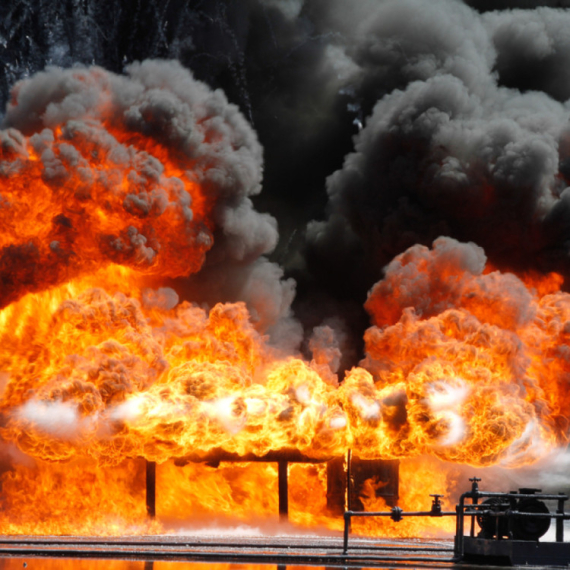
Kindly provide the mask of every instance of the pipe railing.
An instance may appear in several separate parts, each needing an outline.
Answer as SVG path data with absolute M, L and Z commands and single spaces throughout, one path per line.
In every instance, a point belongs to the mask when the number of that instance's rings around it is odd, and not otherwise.
M 399 507 L 394 507 L 389 511 L 378 512 L 356 511 L 348 510 L 344 512 L 343 554 L 348 554 L 348 547 L 351 519 L 355 517 L 390 517 L 393 521 L 397 522 L 401 521 L 403 517 L 418 516 L 440 517 L 449 516 L 456 516 L 456 511 L 442 511 L 440 499 L 443 495 L 435 494 L 429 496 L 434 497 L 432 503 L 432 507 L 430 511 L 405 512 Z
M 472 478 L 472 490 L 462 494 L 456 507 L 455 511 L 443 511 L 440 499 L 443 495 L 429 495 L 434 497 L 430 511 L 405 512 L 397 506 L 388 511 L 378 512 L 371 512 L 347 510 L 344 514 L 343 554 L 348 555 L 350 527 L 352 518 L 357 517 L 389 517 L 397 523 L 405 517 L 433 517 L 456 516 L 456 532 L 454 548 L 454 561 L 462 561 L 464 553 L 465 517 L 471 517 L 470 537 L 474 537 L 475 527 L 474 523 L 477 516 L 487 516 L 496 518 L 496 529 L 501 518 L 507 519 L 510 532 L 511 522 L 514 518 L 547 518 L 556 520 L 556 542 L 564 542 L 564 520 L 570 520 L 570 513 L 564 512 L 564 504 L 569 498 L 567 494 L 517 493 L 507 493 L 485 492 L 479 490 L 478 486 L 479 478 Z M 505 500 L 504 507 L 508 501 L 512 505 L 516 500 L 532 498 L 558 502 L 556 512 L 543 513 L 527 512 L 515 508 L 497 509 L 500 505 L 480 504 L 478 500 L 488 498 L 500 498 Z M 496 536 L 497 541 L 502 539 L 498 530 Z M 470 499 L 472 503 L 465 503 L 466 499 Z

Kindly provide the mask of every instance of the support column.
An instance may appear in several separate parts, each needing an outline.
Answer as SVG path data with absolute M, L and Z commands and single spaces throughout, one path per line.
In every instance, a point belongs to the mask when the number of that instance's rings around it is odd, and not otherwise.
M 278 484 L 279 506 L 279 510 L 280 520 L 284 521 L 288 520 L 288 462 L 283 460 L 278 462 Z
M 156 514 L 156 463 L 146 460 L 146 506 L 149 517 L 154 518 Z
M 326 463 L 327 483 L 327 509 L 331 515 L 342 517 L 345 510 L 347 485 L 345 471 L 345 457 L 338 457 L 330 460 Z

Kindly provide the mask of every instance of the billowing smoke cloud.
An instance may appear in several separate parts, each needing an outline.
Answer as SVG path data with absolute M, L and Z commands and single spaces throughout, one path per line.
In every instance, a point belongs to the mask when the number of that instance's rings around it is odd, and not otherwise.
M 300 330 L 292 324 L 289 300 L 296 294 L 293 308 L 308 332 L 332 316 L 348 322 L 339 326 L 351 331 L 346 346 L 355 355 L 362 349 L 357 340 L 369 322 L 361 308 L 367 291 L 382 275 L 382 268 L 396 255 L 417 243 L 430 244 L 442 234 L 479 244 L 496 266 L 518 270 L 531 266 L 540 271 L 567 272 L 568 198 L 566 194 L 568 151 L 567 14 L 558 8 L 565 2 L 501 2 L 438 0 L 428 3 L 411 0 L 361 0 L 352 3 L 318 0 L 250 0 L 236 4 L 215 0 L 194 7 L 175 1 L 162 8 L 144 4 L 132 15 L 124 2 L 89 2 L 65 9 L 57 3 L 38 8 L 9 1 L 3 9 L 2 95 L 6 101 L 13 82 L 51 65 L 96 64 L 119 74 L 126 63 L 151 57 L 175 58 L 213 88 L 220 87 L 254 127 L 264 148 L 264 193 L 246 192 L 238 202 L 215 213 L 214 250 L 208 253 L 201 276 L 175 286 L 199 301 L 247 299 L 255 315 L 253 284 L 264 292 L 266 312 L 262 319 L 277 337 L 299 340 Z M 130 232 L 120 237 L 126 253 L 142 263 L 156 252 L 145 234 Z M 280 241 L 270 217 L 252 213 L 250 199 L 259 211 L 268 211 L 279 221 Z M 264 261 L 250 262 L 273 248 L 272 258 L 283 270 Z M 66 250 L 63 240 L 54 239 L 55 256 Z M 356 361 L 343 356 L 341 370 Z M 30 271 L 20 277 L 33 281 Z
M 15 85 L 2 130 L 2 199 L 0 213 L 4 229 L 0 254 L 1 305 L 5 305 L 26 292 L 38 290 L 110 263 L 125 265 L 146 274 L 167 277 L 187 276 L 200 270 L 209 251 L 208 267 L 232 268 L 224 287 L 234 290 L 233 296 L 252 301 L 262 330 L 274 325 L 287 314 L 293 297 L 292 286 L 280 283 L 282 271 L 259 257 L 274 249 L 278 239 L 276 220 L 269 215 L 256 212 L 250 198 L 261 190 L 262 150 L 255 134 L 235 105 L 229 104 L 221 91 L 212 91 L 176 62 L 148 61 L 127 67 L 126 76 L 118 76 L 98 68 L 50 69 Z M 255 289 L 257 301 L 249 289 Z
M 526 286 L 514 274 L 484 273 L 486 257 L 481 248 L 472 243 L 464 244 L 449 238 L 439 238 L 434 242 L 432 250 L 420 245 L 413 246 L 385 267 L 385 278 L 371 289 L 366 306 L 377 326 L 393 325 L 400 319 L 407 308 L 413 308 L 416 314 L 424 319 L 437 315 L 448 309 L 460 307 L 467 308 L 473 314 L 488 322 L 511 329 L 527 325 L 536 315 L 536 309 L 533 305 L 533 299 Z
M 508 12 L 492 12 L 484 16 L 483 21 L 490 34 L 492 42 L 497 52 L 495 69 L 498 73 L 499 84 L 523 91 L 542 91 L 561 102 L 567 101 L 570 96 L 570 77 L 568 72 L 570 53 L 570 35 L 568 28 L 570 17 L 567 11 L 540 8 L 536 10 L 512 10 Z
M 232 5 L 216 0 L 195 8 L 173 1 L 163 9 L 145 5 L 131 18 L 124 17 L 124 3 L 84 3 L 85 10 L 63 26 L 67 15 L 56 5 L 37 11 L 27 5 L 6 13 L 4 86 L 53 62 L 64 67 L 93 61 L 119 74 L 126 63 L 151 57 L 176 57 L 181 64 L 147 63 L 129 65 L 121 76 L 98 69 L 52 70 L 19 84 L 6 115 L 5 151 L 9 164 L 30 161 L 30 147 L 39 158 L 41 184 L 64 180 L 71 168 L 85 174 L 84 186 L 90 187 L 93 156 L 73 156 L 71 136 L 95 136 L 94 150 L 100 154 L 112 147 L 133 173 L 118 204 L 128 218 L 124 224 L 90 234 L 88 244 L 106 257 L 150 274 L 149 285 L 172 287 L 180 298 L 197 302 L 246 301 L 257 329 L 288 350 L 299 344 L 302 332 L 292 317 L 291 303 L 306 329 L 306 352 L 331 380 L 358 360 L 359 338 L 369 322 L 362 309 L 366 293 L 387 271 L 390 277 L 375 287 L 368 307 L 380 298 L 374 313 L 378 327 L 395 326 L 411 306 L 425 320 L 469 302 L 473 285 L 484 282 L 487 302 L 501 305 L 507 329 L 531 322 L 536 310 L 526 289 L 509 276 L 517 300 L 505 300 L 482 271 L 483 251 L 495 267 L 568 273 L 570 195 L 567 189 L 569 150 L 566 14 L 548 2 L 516 2 L 518 10 L 489 12 L 489 2 L 449 0 L 360 0 L 349 4 L 336 0 L 253 0 Z M 53 284 L 77 270 L 74 253 L 79 215 L 56 211 L 50 219 L 54 228 L 41 236 L 30 236 L 5 251 L 5 299 L 17 297 L 11 278 L 33 290 L 37 268 L 52 274 Z M 464 386 L 452 382 L 438 387 L 433 408 L 446 415 L 449 400 L 461 401 Z M 161 234 L 150 233 L 143 220 L 155 216 L 159 227 L 172 226 L 168 213 L 175 218 L 182 243 L 160 240 Z M 140 133 L 169 150 L 168 164 L 159 156 L 143 161 L 149 149 L 133 143 Z M 147 306 L 172 307 L 174 292 L 144 298 Z M 213 88 L 221 87 L 242 114 L 220 93 L 192 80 L 185 67 Z M 409 281 L 405 271 L 423 265 L 427 275 Z M 215 205 L 202 212 L 200 192 L 193 194 L 194 183 Z M 264 192 L 260 195 L 262 154 L 255 132 L 264 148 Z M 451 441 L 462 435 L 462 423 L 448 416 L 455 429 Z M 430 245 L 435 241 L 436 260 L 417 244 Z M 123 124 L 130 136 L 117 137 L 114 123 Z M 26 40 L 23 27 L 43 29 Z M 394 257 L 412 250 L 412 263 Z M 89 118 L 76 128 L 80 108 Z M 171 281 L 151 281 L 158 272 Z M 73 78 L 86 76 L 90 89 Z M 177 262 L 163 262 L 170 250 Z
M 531 87 L 539 91 L 522 92 L 502 85 L 516 86 L 516 68 L 509 79 L 505 74 L 514 68 L 513 58 L 521 68 L 528 57 L 555 67 L 564 65 L 566 37 L 557 11 L 547 9 L 489 14 L 482 17 L 457 1 L 437 1 L 427 5 L 411 0 L 400 2 L 382 1 L 367 19 L 355 26 L 354 43 L 347 50 L 362 72 L 353 79 L 363 89 L 363 97 L 380 96 L 342 167 L 327 179 L 329 218 L 324 222 L 310 222 L 307 233 L 312 258 L 323 261 L 324 282 L 331 265 L 344 267 L 345 285 L 368 283 L 380 276 L 380 268 L 402 250 L 416 243 L 428 244 L 441 234 L 482 245 L 490 259 L 499 266 L 517 268 L 532 266 L 567 273 L 567 198 L 565 173 L 569 114 L 567 106 L 551 98 L 565 99 L 563 75 L 556 87 L 536 76 Z M 523 38 L 534 33 L 532 43 Z

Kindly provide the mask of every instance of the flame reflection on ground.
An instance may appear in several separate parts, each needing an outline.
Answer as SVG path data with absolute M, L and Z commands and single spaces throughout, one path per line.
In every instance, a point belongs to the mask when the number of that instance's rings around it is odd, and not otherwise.
M 325 567 L 265 564 L 203 563 L 181 562 L 145 561 L 91 559 L 74 559 L 42 558 L 0 558 L 0 570 L 13 570 L 25 568 L 29 570 L 161 570 L 283 570 L 287 569 L 296 570 L 325 570 Z

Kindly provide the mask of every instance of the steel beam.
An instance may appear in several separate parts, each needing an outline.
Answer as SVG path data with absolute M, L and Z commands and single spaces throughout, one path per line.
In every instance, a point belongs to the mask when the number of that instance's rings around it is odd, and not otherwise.
M 288 513 L 289 509 L 288 504 L 288 462 L 284 460 L 278 461 L 278 485 L 279 507 L 279 512 L 280 520 L 284 521 L 288 520 Z
M 156 515 L 156 463 L 146 460 L 146 507 L 149 517 L 154 518 Z

